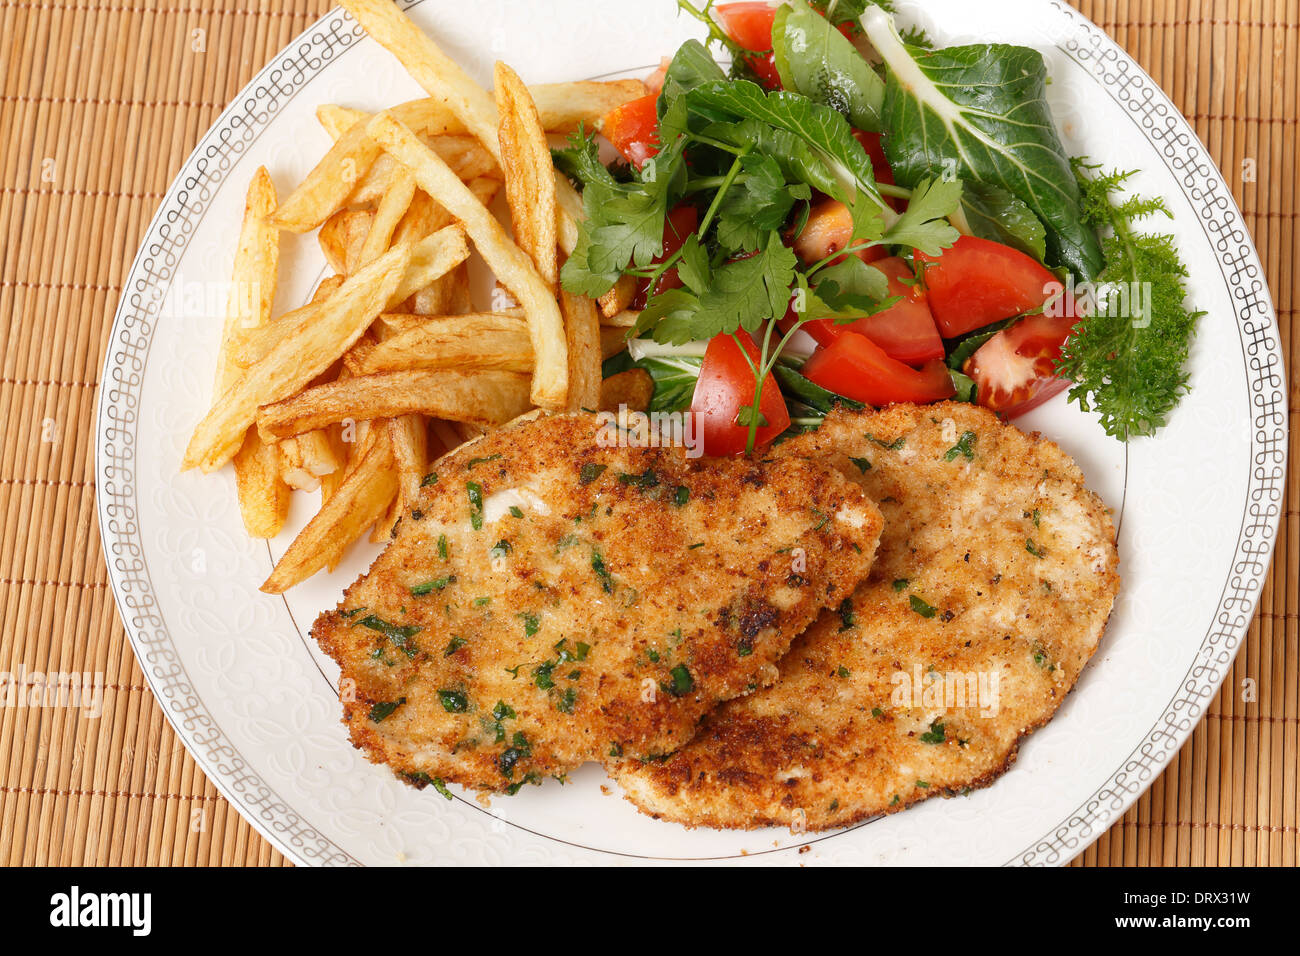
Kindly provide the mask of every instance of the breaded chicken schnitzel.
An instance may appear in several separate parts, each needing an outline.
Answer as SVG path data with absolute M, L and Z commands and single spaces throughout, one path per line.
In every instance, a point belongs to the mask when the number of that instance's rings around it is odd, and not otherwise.
M 879 412 L 834 412 L 818 431 L 787 441 L 774 454 L 827 462 L 858 482 L 880 506 L 886 522 L 872 575 L 849 599 L 821 616 L 781 661 L 779 682 L 764 690 L 723 705 L 710 715 L 692 742 L 663 762 L 621 761 L 611 769 L 630 800 L 649 815 L 685 824 L 739 829 L 773 825 L 827 829 L 896 811 L 936 794 L 951 795 L 988 784 L 1011 765 L 1021 739 L 1050 719 L 1098 645 L 1119 585 L 1114 530 L 1103 502 L 1085 488 L 1078 466 L 1052 442 L 1000 422 L 992 413 L 972 405 L 952 403 L 924 407 L 898 406 Z
M 348 591 L 337 609 L 320 615 L 312 635 L 342 667 L 344 714 L 354 744 L 417 784 L 451 781 L 481 790 L 506 791 L 614 754 L 650 759 L 677 749 L 692 737 L 701 718 L 719 703 L 772 683 L 777 661 L 824 607 L 837 605 L 868 573 L 880 532 L 880 513 L 859 487 L 827 464 L 790 457 L 767 461 L 689 459 L 681 448 L 613 448 L 595 415 L 542 416 L 498 430 L 440 460 L 390 546 Z

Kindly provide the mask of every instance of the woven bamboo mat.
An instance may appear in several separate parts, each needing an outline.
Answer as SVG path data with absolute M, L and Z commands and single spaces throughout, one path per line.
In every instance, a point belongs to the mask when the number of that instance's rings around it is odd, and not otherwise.
M 327 0 L 0 0 L 0 132 L 0 434 L 0 672 L 102 671 L 107 686 L 102 717 L 84 720 L 75 710 L 0 709 L 0 864 L 117 864 L 282 865 L 285 861 L 222 799 L 175 737 L 146 686 L 116 613 L 100 551 L 94 501 L 93 410 L 111 319 L 138 242 L 180 163 L 227 102 L 280 48 L 331 6 Z M 1078 864 L 1297 864 L 1299 797 L 1297 781 L 1300 468 L 1293 467 L 1278 554 L 1255 623 L 1218 700 L 1169 768 L 1131 811 L 1080 858 Z M 1186 114 L 1225 172 L 1264 259 L 1291 367 L 1300 354 L 1292 345 L 1297 264 L 1297 88 L 1300 83 L 1300 0 L 1083 0 L 1079 7 L 1141 62 Z M 1293 416 L 1292 461 L 1300 443 Z M 1300 393 L 1292 382 L 1293 414 Z

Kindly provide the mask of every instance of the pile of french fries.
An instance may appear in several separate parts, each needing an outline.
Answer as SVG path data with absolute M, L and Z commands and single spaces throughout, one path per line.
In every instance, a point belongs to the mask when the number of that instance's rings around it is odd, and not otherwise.
M 251 537 L 274 538 L 286 521 L 291 491 L 320 492 L 320 508 L 279 561 L 261 590 L 278 594 L 325 568 L 331 569 L 368 529 L 374 542 L 387 540 L 414 502 L 435 458 L 533 409 L 576 410 L 649 402 L 644 382 L 619 375 L 602 384 L 601 360 L 623 349 L 633 289 L 622 283 L 598 302 L 564 292 L 557 281 L 563 258 L 573 249 L 582 212 L 580 196 L 552 164 L 548 136 L 596 126 L 608 111 L 647 92 L 641 81 L 583 82 L 526 87 L 510 67 L 497 63 L 492 94 L 479 86 L 389 0 L 340 0 L 370 35 L 398 59 L 429 96 L 373 114 L 337 105 L 321 105 L 316 116 L 334 143 L 310 174 L 281 202 L 267 169 L 259 167 L 247 192 L 211 407 L 191 437 L 181 468 L 211 472 L 233 461 L 242 519 Z M 334 274 L 320 284 L 309 304 L 274 318 L 281 234 L 313 232 Z M 476 253 L 495 276 L 501 309 L 473 311 L 467 265 Z M 500 221 L 491 208 L 503 189 L 509 220 Z

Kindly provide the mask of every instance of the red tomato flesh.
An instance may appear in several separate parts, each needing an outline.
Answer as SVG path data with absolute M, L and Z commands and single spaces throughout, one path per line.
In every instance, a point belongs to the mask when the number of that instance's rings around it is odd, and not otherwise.
M 844 324 L 837 324 L 831 319 L 812 320 L 802 326 L 820 345 L 828 345 L 843 334 L 852 333 L 864 335 L 883 349 L 889 357 L 909 365 L 919 365 L 945 356 L 944 346 L 928 306 L 925 290 L 914 280 L 914 273 L 906 261 L 899 257 L 888 257 L 872 263 L 889 278 L 889 296 L 900 296 L 899 301 L 884 311 Z
M 952 338 L 1034 309 L 1044 304 L 1060 284 L 1053 274 L 1026 254 L 1002 244 L 964 235 L 950 248 L 935 258 L 916 251 L 916 260 L 926 263 L 924 277 L 930 309 L 943 338 Z
M 772 31 L 776 9 L 766 2 L 739 2 L 720 5 L 714 9 L 718 21 L 726 34 L 741 47 L 758 55 L 746 57 L 747 62 L 768 89 L 779 89 L 782 84 L 774 62 Z
M 1014 418 L 1031 410 L 1067 388 L 1070 382 L 1056 375 L 1054 364 L 1079 317 L 1077 307 L 1072 300 L 1066 299 L 1060 316 L 1041 314 L 1029 316 L 994 335 L 966 361 L 963 370 L 977 385 L 976 402 L 1008 418 Z
M 846 397 L 878 407 L 896 403 L 926 404 L 950 398 L 956 393 L 947 367 L 939 360 L 929 362 L 918 370 L 889 357 L 883 349 L 864 336 L 852 334 L 840 336 L 828 345 L 819 347 L 801 370 L 803 375 L 823 387 Z
M 617 107 L 604 116 L 601 126 L 601 131 L 617 150 L 638 169 L 651 157 L 658 153 L 660 146 L 658 137 L 657 94 L 649 94 Z
M 691 413 L 703 442 L 704 453 L 713 456 L 739 455 L 745 453 L 750 428 L 738 422 L 742 407 L 752 407 L 756 381 L 755 374 L 736 340 L 740 339 L 755 368 L 759 367 L 760 351 L 746 333 L 741 332 L 734 336 L 723 334 L 712 338 L 707 347 L 691 405 Z M 785 401 L 774 378 L 770 374 L 764 379 L 759 407 L 762 418 L 757 431 L 755 448 L 768 444 L 789 427 L 790 421 Z

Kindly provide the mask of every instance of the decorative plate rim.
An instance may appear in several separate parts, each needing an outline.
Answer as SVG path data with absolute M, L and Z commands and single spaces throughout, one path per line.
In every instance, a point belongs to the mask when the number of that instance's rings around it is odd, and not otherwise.
M 97 513 L 102 547 L 118 612 L 149 686 L 174 730 L 213 784 L 265 838 L 294 863 L 361 865 L 282 799 L 244 760 L 193 690 L 158 608 L 137 521 L 134 447 L 145 358 L 152 343 L 155 315 L 187 239 L 234 160 L 264 133 L 286 101 L 365 34 L 345 10 L 335 8 L 297 36 L 241 90 L 187 157 L 146 231 L 123 288 L 110 333 L 96 411 Z M 1251 463 L 1241 527 L 1230 571 L 1208 631 L 1176 694 L 1120 767 L 1067 817 L 1006 861 L 1006 865 L 1060 865 L 1081 852 L 1136 801 L 1191 733 L 1222 684 L 1252 620 L 1270 564 L 1280 518 L 1287 459 L 1285 376 L 1276 317 L 1261 261 L 1227 183 L 1190 125 L 1150 76 L 1098 26 L 1060 0 L 1047 2 L 1072 26 L 1067 40 L 1056 47 L 1087 71 L 1144 132 L 1197 215 L 1232 296 L 1252 409 Z M 406 10 L 424 0 L 402 0 Z

